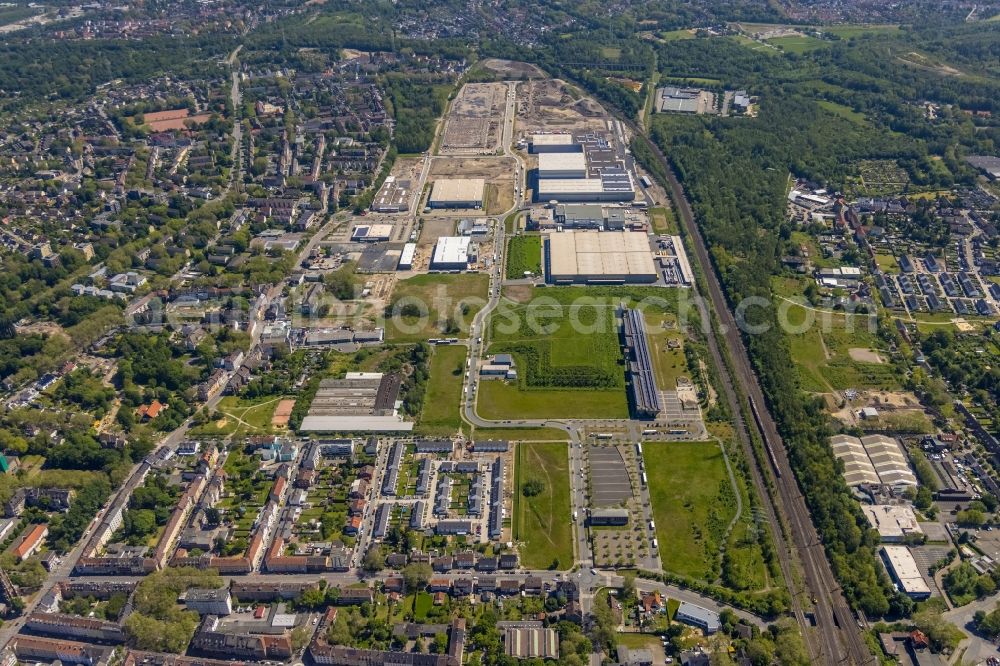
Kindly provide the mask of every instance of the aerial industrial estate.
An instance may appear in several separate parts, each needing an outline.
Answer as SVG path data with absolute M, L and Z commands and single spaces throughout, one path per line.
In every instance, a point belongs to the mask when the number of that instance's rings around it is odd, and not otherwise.
M 449 666 L 596 665 L 1000 664 L 1000 257 L 1000 68 L 1000 7 L 994 2 L 614 2 L 605 21 L 585 3 L 401 3 L 220 0 L 212 3 L 5 3 L 0 12 L 0 490 L 0 662 L 204 666 L 256 663 Z

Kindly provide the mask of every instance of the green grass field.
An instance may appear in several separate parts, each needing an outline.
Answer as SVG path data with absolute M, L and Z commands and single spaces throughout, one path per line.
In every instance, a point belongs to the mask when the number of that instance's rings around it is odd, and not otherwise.
M 16 6 L 12 7 L 6 7 L 0 8 L 0 25 L 7 25 L 12 24 L 40 13 L 42 12 L 38 8 L 23 6 Z
M 695 34 L 689 29 L 679 29 L 677 30 L 660 32 L 659 37 L 665 41 L 673 41 L 691 39 L 695 38 Z
M 816 38 L 802 35 L 792 35 L 794 36 L 776 37 L 765 41 L 789 53 L 802 54 L 829 45 L 829 43 Z
M 433 599 L 432 595 L 426 592 L 418 592 L 414 599 L 414 619 L 417 621 L 422 621 L 426 620 L 427 614 L 433 606 Z
M 714 78 L 687 76 L 664 76 L 660 79 L 660 83 L 665 84 L 697 85 L 712 86 L 721 84 L 720 79 Z
M 483 381 L 479 393 L 479 411 L 486 418 L 534 418 L 588 416 L 594 408 L 602 415 L 623 415 L 627 413 L 623 360 L 614 313 L 614 303 L 608 299 L 595 299 L 578 290 L 549 289 L 531 302 L 522 304 L 505 301 L 490 319 L 490 353 L 507 352 L 514 356 L 519 377 L 516 383 L 509 385 L 496 381 Z M 580 295 L 589 300 L 578 302 Z
M 472 435 L 474 440 L 501 439 L 515 441 L 567 441 L 567 433 L 557 428 L 543 428 L 474 428 Z
M 191 429 L 191 434 L 198 436 L 245 436 L 253 434 L 267 434 L 272 432 L 271 420 L 279 401 L 287 396 L 267 397 L 256 400 L 244 400 L 235 396 L 225 396 L 217 405 L 218 418 Z
M 662 390 L 671 390 L 676 387 L 677 379 L 682 376 L 690 376 L 684 351 L 684 334 L 675 328 L 664 328 L 663 321 L 676 322 L 674 315 L 647 311 L 645 315 L 648 342 L 652 356 L 657 385 Z M 680 346 L 672 349 L 668 343 L 673 340 L 680 342 Z
M 493 420 L 514 419 L 586 418 L 628 418 L 628 406 L 625 390 L 572 389 L 520 390 L 516 385 L 497 380 L 481 381 L 477 399 L 478 413 L 480 417 Z
M 873 24 L 869 25 L 849 25 L 827 26 L 822 28 L 823 32 L 845 39 L 867 35 L 878 34 L 887 34 L 897 32 L 901 26 L 888 24 Z
M 654 232 L 661 234 L 679 234 L 678 226 L 672 209 L 657 207 L 649 209 L 649 213 Z
M 887 254 L 876 254 L 875 256 L 876 262 L 882 272 L 889 274 L 897 274 L 901 272 L 896 259 L 893 255 Z
M 726 470 L 722 452 L 716 442 L 673 442 L 669 443 L 646 443 L 643 447 L 643 456 L 650 481 L 649 488 L 662 565 L 667 571 L 703 580 L 713 580 L 717 577 L 720 546 L 726 528 L 735 514 L 735 497 Z
M 420 420 L 416 428 L 418 434 L 432 436 L 451 436 L 461 427 L 460 407 L 462 392 L 462 384 L 468 350 L 465 346 L 459 345 L 435 346 L 430 362 L 429 377 Z
M 522 235 L 511 237 L 508 242 L 506 275 L 508 279 L 523 279 L 525 271 L 536 275 L 540 275 L 542 271 L 541 258 L 542 243 L 540 235 Z
M 462 274 L 426 274 L 399 281 L 395 286 L 386 321 L 387 339 L 396 342 L 412 342 L 445 335 L 445 324 L 450 318 L 465 332 L 476 314 L 485 304 L 488 296 L 489 276 L 485 274 L 466 273 Z M 403 312 L 405 308 L 414 306 L 427 315 L 422 317 Z
M 826 100 L 820 100 L 816 103 L 825 110 L 850 121 L 856 124 L 865 124 L 866 120 L 864 115 L 855 111 L 849 107 L 838 103 Z
M 869 317 L 865 315 L 850 315 L 834 312 L 808 312 L 800 306 L 794 305 L 788 307 L 788 324 L 805 330 L 787 331 L 789 345 L 793 360 L 797 366 L 804 391 L 825 392 L 850 388 L 875 388 L 891 390 L 900 388 L 900 380 L 891 364 L 860 361 L 853 359 L 850 354 L 851 349 L 877 349 L 879 344 L 875 332 L 869 329 Z M 807 318 L 815 317 L 811 325 L 805 326 Z
M 520 553 L 522 566 L 531 569 L 546 569 L 551 567 L 562 570 L 571 568 L 574 561 L 573 536 L 571 518 L 568 452 L 566 443 L 522 443 L 517 446 L 516 457 L 514 501 L 514 539 L 521 543 Z M 540 480 L 544 487 L 541 493 L 532 497 L 525 497 L 521 491 L 524 483 L 535 479 Z

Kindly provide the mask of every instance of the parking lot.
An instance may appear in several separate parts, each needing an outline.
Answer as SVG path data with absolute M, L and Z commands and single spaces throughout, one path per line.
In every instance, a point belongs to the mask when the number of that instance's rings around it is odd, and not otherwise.
M 618 449 L 610 446 L 596 446 L 590 445 L 588 453 L 591 477 L 591 504 L 595 507 L 617 506 L 633 497 L 631 481 L 623 459 Z

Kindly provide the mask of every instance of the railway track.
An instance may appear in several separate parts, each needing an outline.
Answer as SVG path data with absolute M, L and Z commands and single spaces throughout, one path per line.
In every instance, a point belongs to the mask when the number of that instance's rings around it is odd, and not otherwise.
M 793 557 L 774 506 L 765 499 L 770 496 L 763 471 L 754 454 L 749 428 L 753 427 L 759 432 L 774 473 L 777 496 L 797 553 L 809 599 L 804 601 L 802 594 L 792 594 L 792 612 L 802 629 L 813 663 L 866 665 L 877 663 L 861 636 L 860 630 L 835 578 L 803 497 L 798 488 L 782 439 L 770 414 L 733 315 L 714 269 L 706 246 L 683 190 L 664 154 L 631 120 L 624 120 L 635 136 L 646 144 L 664 168 L 671 193 L 683 225 L 692 242 L 698 260 L 704 270 L 710 298 L 718 316 L 734 369 L 735 378 L 725 364 L 715 336 L 707 330 L 709 348 L 720 375 L 738 434 L 749 461 L 753 483 L 762 501 L 771 526 L 783 576 L 789 588 L 793 588 Z M 733 387 L 733 379 L 738 381 L 749 401 L 753 421 L 750 425 L 743 419 L 742 400 Z M 807 604 L 811 604 L 815 621 L 815 631 L 806 615 Z M 702 311 L 703 321 L 707 320 L 707 313 Z

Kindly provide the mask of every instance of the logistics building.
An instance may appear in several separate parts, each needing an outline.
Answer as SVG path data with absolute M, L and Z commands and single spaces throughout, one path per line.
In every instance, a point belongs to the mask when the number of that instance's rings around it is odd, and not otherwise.
M 467 179 L 459 178 L 441 179 L 434 182 L 428 205 L 432 208 L 482 208 L 483 204 L 485 188 L 485 180 L 481 178 Z
M 655 283 L 658 277 L 646 234 L 626 232 L 565 231 L 549 234 L 544 242 L 544 258 L 547 281 L 554 284 L 587 283 L 603 284 L 614 283 Z
M 556 133 L 554 134 L 536 134 L 532 135 L 529 144 L 529 152 L 533 154 L 554 153 L 577 153 L 582 152 L 583 146 L 577 143 L 572 135 L 568 133 Z
M 635 194 L 630 175 L 622 170 L 613 170 L 607 169 L 598 176 L 583 178 L 557 178 L 539 179 L 536 199 L 540 201 L 581 202 L 621 202 L 634 200 Z
M 431 270 L 467 270 L 470 261 L 474 261 L 474 255 L 471 251 L 471 238 L 466 236 L 454 236 L 450 237 L 440 237 L 435 246 L 430 265 Z
M 581 179 L 587 177 L 587 163 L 586 156 L 581 152 L 573 153 L 543 153 L 538 156 L 538 174 L 540 179 L 556 179 L 560 178 L 575 179 Z

